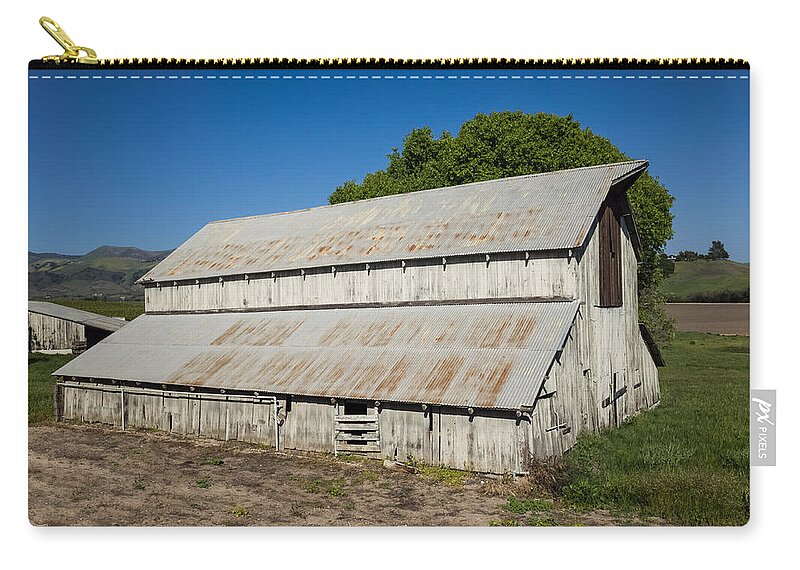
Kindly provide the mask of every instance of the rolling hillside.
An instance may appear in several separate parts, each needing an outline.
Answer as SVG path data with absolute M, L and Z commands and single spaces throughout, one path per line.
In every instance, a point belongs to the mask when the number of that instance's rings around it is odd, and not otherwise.
M 675 262 L 675 272 L 665 280 L 663 288 L 668 300 L 674 302 L 749 302 L 749 265 L 727 260 L 700 260 L 693 261 L 681 261 Z
M 83 256 L 64 255 L 55 253 L 39 253 L 29 252 L 28 257 L 29 298 L 34 299 L 62 298 L 120 300 L 138 300 L 143 298 L 143 290 L 135 281 L 171 252 L 167 251 L 148 251 L 130 247 L 102 246 Z

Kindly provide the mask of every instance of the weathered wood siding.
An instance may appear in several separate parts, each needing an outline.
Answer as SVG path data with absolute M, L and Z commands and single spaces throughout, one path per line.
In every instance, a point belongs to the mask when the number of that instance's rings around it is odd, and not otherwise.
M 29 351 L 50 350 L 70 350 L 74 342 L 81 341 L 86 341 L 85 326 L 70 321 L 28 311 Z
M 59 419 L 104 423 L 121 427 L 123 406 L 125 426 L 158 430 L 180 435 L 196 435 L 222 440 L 239 440 L 274 447 L 273 406 L 271 402 L 244 396 L 229 396 L 189 393 L 162 392 L 87 382 L 58 384 L 60 408 L 57 412 Z M 475 416 L 469 416 L 465 410 L 431 407 L 425 412 L 420 407 L 400 404 L 388 404 L 369 412 L 379 415 L 381 456 L 405 461 L 409 458 L 428 464 L 493 473 L 524 472 L 528 463 L 530 428 L 527 418 L 516 418 L 514 413 L 477 410 Z M 327 400 L 293 397 L 288 412 L 285 399 L 279 399 L 279 420 L 284 420 L 279 428 L 280 448 L 334 453 L 334 420 L 338 407 Z
M 639 411 L 653 405 L 658 391 L 657 370 L 639 332 L 638 321 L 637 261 L 624 217 L 620 223 L 622 263 L 622 305 L 618 307 L 602 307 L 600 296 L 599 249 L 600 233 L 594 231 L 579 259 L 578 268 L 578 295 L 582 302 L 576 333 L 581 355 L 581 372 L 584 388 L 581 400 L 584 408 L 581 416 L 580 431 L 596 431 L 619 424 Z M 647 379 L 647 389 L 633 388 L 641 380 Z M 615 397 L 624 388 L 624 393 Z
M 59 399 L 63 408 L 59 411 L 60 419 L 102 423 L 121 427 L 124 407 L 124 426 L 129 427 L 154 429 L 180 435 L 194 435 L 223 440 L 237 440 L 274 446 L 274 408 L 271 402 L 248 397 L 207 395 L 120 388 L 116 386 L 86 382 L 79 385 L 60 385 L 61 394 Z
M 465 409 L 447 409 L 440 415 L 440 464 L 455 468 L 483 472 L 504 473 L 508 472 L 517 473 L 527 471 L 529 426 L 526 420 L 521 418 L 517 419 L 513 412 L 494 412 L 486 410 L 478 410 L 470 417 Z
M 532 252 L 527 262 L 524 254 L 495 254 L 486 262 L 485 256 L 448 260 L 444 265 L 441 259 L 408 261 L 404 269 L 400 261 L 374 264 L 367 270 L 365 265 L 338 268 L 335 272 L 329 267 L 307 269 L 304 276 L 298 271 L 273 276 L 262 274 L 246 279 L 242 276 L 196 282 L 165 283 L 160 286 L 148 284 L 145 289 L 145 305 L 148 312 L 270 308 L 274 307 L 358 303 L 525 297 L 576 297 L 576 261 L 565 256 L 553 257 L 554 253 Z
M 323 399 L 312 399 L 293 397 L 290 410 L 285 412 L 285 422 L 280 429 L 282 441 L 281 445 L 288 449 L 293 449 L 334 453 L 334 418 L 337 412 L 337 405 Z
M 579 314 L 570 331 L 562 351 L 557 354 L 544 385 L 542 394 L 536 403 L 532 417 L 531 454 L 537 458 L 547 458 L 561 455 L 575 444 L 577 435 L 580 431 L 585 418 L 584 397 L 587 387 L 582 372 L 583 365 L 577 334 L 581 317 Z
M 380 417 L 381 447 L 383 456 L 399 461 L 406 461 L 409 457 L 422 462 L 433 465 L 439 464 L 439 442 L 440 414 L 437 407 L 429 407 L 424 411 L 417 405 L 392 404 L 391 407 L 385 407 L 381 410 Z

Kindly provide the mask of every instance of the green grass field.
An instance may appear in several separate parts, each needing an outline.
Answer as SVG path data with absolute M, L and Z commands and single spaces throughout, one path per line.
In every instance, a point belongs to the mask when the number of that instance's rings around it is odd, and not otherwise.
M 698 333 L 678 333 L 671 346 L 663 350 L 668 366 L 660 369 L 661 404 L 631 420 L 619 428 L 580 438 L 577 446 L 566 454 L 564 460 L 568 481 L 558 500 L 578 509 L 607 509 L 615 512 L 660 517 L 679 525 L 744 525 L 749 518 L 749 446 L 748 441 L 749 337 L 727 337 Z M 69 360 L 72 356 L 29 354 L 29 423 L 53 421 L 52 397 L 54 380 L 49 374 Z
M 665 518 L 672 523 L 683 525 L 744 525 L 749 518 L 749 445 L 748 441 L 749 357 L 749 337 L 727 337 L 698 333 L 679 333 L 671 346 L 663 350 L 668 367 L 660 369 L 661 405 L 642 414 L 617 429 L 581 438 L 577 446 L 564 455 L 571 483 L 563 489 L 564 500 L 580 508 L 603 508 Z
M 675 262 L 675 272 L 663 281 L 663 291 L 669 302 L 736 302 L 749 300 L 749 266 L 727 260 L 698 260 L 696 261 L 681 261 Z
M 34 424 L 54 421 L 53 396 L 53 388 L 56 380 L 50 374 L 72 359 L 74 355 L 48 355 L 36 353 L 28 353 L 28 416 L 29 424 Z
M 48 301 L 62 305 L 103 315 L 113 317 L 123 317 L 129 321 L 144 313 L 144 301 L 115 301 L 93 300 L 67 299 L 48 299 Z

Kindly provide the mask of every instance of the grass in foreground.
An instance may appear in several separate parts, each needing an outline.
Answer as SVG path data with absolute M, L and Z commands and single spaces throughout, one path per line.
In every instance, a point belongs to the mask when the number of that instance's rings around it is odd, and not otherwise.
M 53 399 L 53 390 L 56 379 L 50 374 L 72 359 L 74 355 L 48 355 L 36 353 L 28 353 L 28 417 L 29 425 L 46 422 L 54 420 Z
M 465 471 L 454 469 L 444 466 L 429 465 L 418 461 L 408 455 L 406 464 L 415 468 L 424 476 L 454 487 L 459 487 L 463 485 L 467 476 L 467 472 Z
M 744 525 L 749 519 L 749 452 L 748 433 L 749 367 L 749 337 L 726 337 L 697 333 L 679 333 L 670 347 L 664 350 L 667 367 L 660 369 L 661 406 L 633 419 L 620 428 L 581 438 L 576 446 L 564 456 L 571 482 L 563 488 L 564 500 L 578 508 L 634 511 L 647 516 L 658 516 L 680 525 Z
M 59 299 L 49 299 L 48 301 L 58 304 L 111 317 L 123 317 L 129 321 L 144 313 L 144 301 L 116 301 L 94 300 L 70 299 Z

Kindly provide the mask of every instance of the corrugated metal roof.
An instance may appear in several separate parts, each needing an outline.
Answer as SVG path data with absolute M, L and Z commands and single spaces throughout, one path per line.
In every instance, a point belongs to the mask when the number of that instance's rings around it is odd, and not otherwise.
M 105 316 L 94 313 L 52 303 L 36 301 L 29 301 L 28 311 L 45 315 L 112 332 L 117 331 L 125 325 L 126 321 Z
M 54 375 L 111 379 L 284 394 L 511 409 L 532 404 L 557 351 L 561 349 L 579 307 L 579 302 L 559 302 L 308 310 L 271 312 L 164 315 L 145 314 L 56 371 Z
M 494 180 L 283 213 L 243 218 L 209 223 L 144 276 L 141 281 L 167 281 L 346 264 L 486 253 L 565 249 L 581 245 L 609 189 L 615 181 L 638 176 L 648 165 L 647 160 L 620 163 Z

